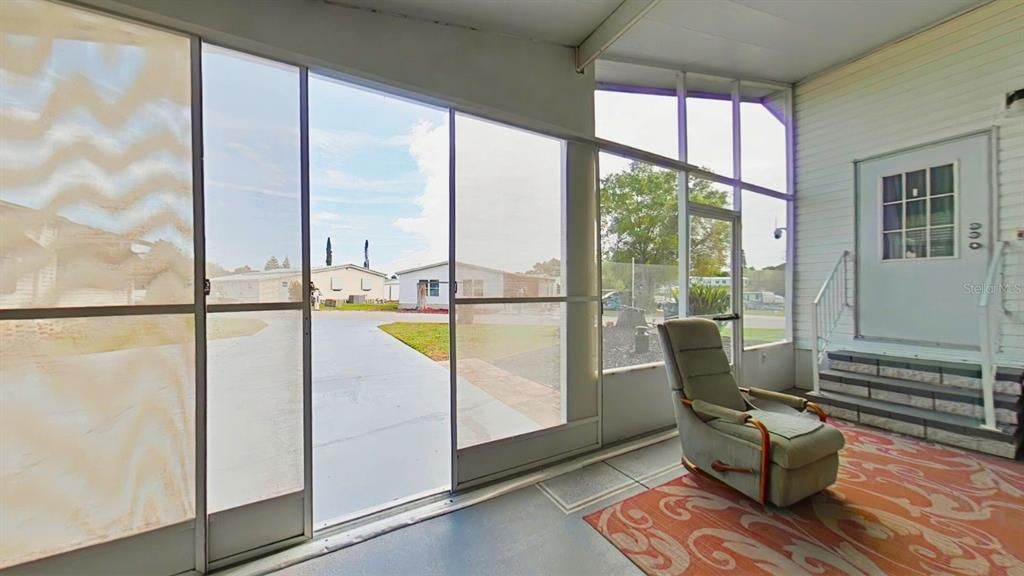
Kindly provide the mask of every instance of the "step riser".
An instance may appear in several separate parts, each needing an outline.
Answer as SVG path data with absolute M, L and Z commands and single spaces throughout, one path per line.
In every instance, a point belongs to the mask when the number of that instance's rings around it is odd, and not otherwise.
M 1005 458 L 1014 459 L 1017 453 L 1019 442 L 1006 442 L 990 439 L 973 437 L 936 427 L 929 426 L 925 423 L 915 423 L 891 418 L 863 411 L 854 406 L 849 408 L 830 405 L 826 402 L 821 402 L 823 409 L 832 417 L 896 432 L 940 443 L 990 454 Z
M 828 364 L 831 369 L 856 374 L 888 377 L 936 385 L 947 386 L 964 390 L 981 391 L 981 379 L 976 377 L 939 371 L 929 371 L 880 365 L 875 363 L 828 359 Z M 1022 383 L 1003 379 L 997 379 L 993 387 L 994 392 L 1018 397 L 1022 396 Z
M 984 419 L 984 406 L 976 403 L 937 398 L 930 396 L 917 395 L 872 387 L 868 384 L 852 384 L 822 379 L 819 384 L 823 390 L 875 399 L 888 402 L 946 413 L 957 414 L 974 417 L 980 420 Z M 995 410 L 997 423 L 1020 425 L 1020 410 L 997 406 Z

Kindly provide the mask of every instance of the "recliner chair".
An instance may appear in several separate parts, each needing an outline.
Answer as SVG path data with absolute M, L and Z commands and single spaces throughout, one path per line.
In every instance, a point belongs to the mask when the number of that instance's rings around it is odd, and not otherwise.
M 757 388 L 741 389 L 733 378 L 716 322 L 701 318 L 687 318 L 664 322 L 658 329 L 675 406 L 676 419 L 683 451 L 683 464 L 719 480 L 763 504 L 770 503 L 780 507 L 788 506 L 826 488 L 837 480 L 839 453 L 845 442 L 841 432 L 826 422 L 826 415 L 816 404 L 795 396 Z

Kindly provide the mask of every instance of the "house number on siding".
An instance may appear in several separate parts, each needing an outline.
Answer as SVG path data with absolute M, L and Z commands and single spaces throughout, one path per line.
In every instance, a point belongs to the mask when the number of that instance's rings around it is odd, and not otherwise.
M 977 250 L 982 247 L 982 243 L 977 241 L 981 236 L 981 232 L 982 224 L 978 222 L 972 222 L 969 226 L 969 232 L 968 237 L 972 240 L 969 244 L 970 249 Z

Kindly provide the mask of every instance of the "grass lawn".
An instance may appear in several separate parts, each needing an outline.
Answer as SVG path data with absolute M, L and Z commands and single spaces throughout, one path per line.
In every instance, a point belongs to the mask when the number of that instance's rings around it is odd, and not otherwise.
M 762 344 L 783 341 L 785 332 L 783 328 L 762 328 L 744 327 L 744 346 L 748 347 Z
M 500 325 L 475 324 L 458 326 L 459 351 L 462 357 L 489 360 L 511 356 L 524 352 L 559 345 L 559 327 L 551 325 Z M 447 324 L 440 323 L 398 322 L 381 325 L 381 329 L 412 348 L 436 361 L 445 361 L 449 359 L 449 328 Z
M 768 316 L 779 317 L 785 315 L 785 310 L 769 309 L 745 309 L 745 314 L 748 316 Z
M 398 311 L 398 302 L 390 302 L 392 303 L 374 304 L 358 304 L 342 303 L 337 307 L 333 307 L 321 306 L 321 310 L 332 311 Z

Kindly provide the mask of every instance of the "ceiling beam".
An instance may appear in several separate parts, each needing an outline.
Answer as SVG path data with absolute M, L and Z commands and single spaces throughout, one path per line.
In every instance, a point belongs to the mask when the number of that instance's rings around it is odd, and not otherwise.
M 638 22 L 652 9 L 658 4 L 661 0 L 625 0 L 596 28 L 592 31 L 580 45 L 576 47 L 576 70 L 581 73 L 627 31 Z

